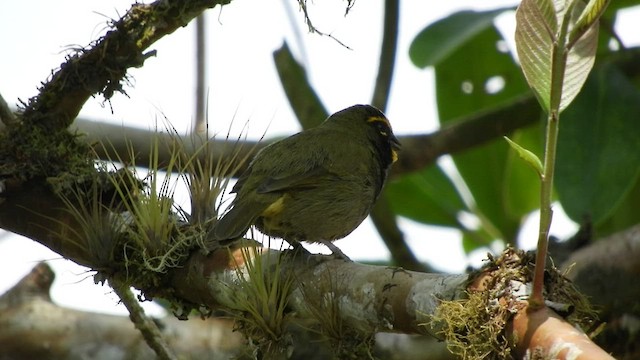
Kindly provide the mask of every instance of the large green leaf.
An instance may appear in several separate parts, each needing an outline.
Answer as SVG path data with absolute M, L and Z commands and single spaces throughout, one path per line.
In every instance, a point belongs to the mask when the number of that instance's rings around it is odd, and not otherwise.
M 418 34 L 410 45 L 409 54 L 412 61 L 417 67 L 422 68 L 436 65 L 448 57 L 460 47 L 464 45 L 479 33 L 492 26 L 495 17 L 506 11 L 514 8 L 510 7 L 481 12 L 471 11 L 460 11 L 431 24 L 424 29 Z
M 515 64 L 510 54 L 502 51 L 498 45 L 504 40 L 494 27 L 490 26 L 475 36 L 435 67 L 438 108 L 441 122 L 446 123 L 467 115 L 503 105 L 529 92 L 520 70 Z M 539 202 L 537 193 L 538 181 L 536 174 L 512 151 L 504 140 L 501 138 L 484 146 L 453 156 L 455 163 L 474 199 L 477 207 L 475 211 L 480 217 L 487 232 L 508 241 L 515 239 L 522 217 L 537 207 Z M 540 146 L 531 145 L 541 141 L 541 133 L 537 130 L 530 130 L 511 135 L 514 140 L 538 154 Z M 503 85 L 498 92 L 488 86 L 492 78 L 503 81 Z
M 435 67 L 436 83 L 436 93 L 440 120 L 443 124 L 480 111 L 500 106 L 529 91 L 520 70 L 509 53 L 502 48 L 504 40 L 494 26 L 490 26 L 483 31 L 477 34 Z
M 630 7 L 640 6 L 640 0 L 618 0 L 610 3 L 607 7 L 601 18 L 601 22 L 606 25 L 609 29 L 615 29 L 617 19 L 618 11 Z M 618 43 L 619 40 L 618 35 L 615 31 L 599 31 L 598 50 L 598 56 L 603 53 L 606 53 L 611 51 L 609 47 L 612 43 Z
M 462 245 L 463 249 L 467 254 L 481 247 L 489 247 L 495 238 L 491 233 L 487 232 L 487 229 L 481 227 L 473 231 L 467 231 L 463 232 L 462 241 Z
M 573 106 L 566 111 L 560 123 L 556 179 L 557 190 L 564 209 L 574 221 L 580 222 L 587 218 L 597 225 L 609 218 L 632 188 L 640 175 L 640 122 L 637 117 L 640 112 L 640 92 L 618 69 L 611 65 L 606 65 L 594 72 Z
M 640 204 L 640 177 L 638 177 L 635 184 L 629 192 L 625 194 L 622 201 L 608 217 L 594 227 L 594 232 L 593 237 L 599 239 L 619 231 L 630 228 L 632 226 L 640 223 L 640 213 L 638 210 L 638 204 Z
M 403 176 L 388 183 L 385 190 L 392 207 L 397 214 L 425 224 L 454 227 L 461 229 L 458 219 L 458 213 L 468 210 L 457 190 L 447 175 L 446 175 L 438 165 L 429 167 L 418 172 Z
M 557 106 L 559 111 L 563 111 L 573 100 L 582 87 L 594 63 L 598 39 L 598 18 L 606 6 L 607 0 L 592 0 L 586 5 L 581 1 L 535 0 L 523 0 L 515 13 L 517 22 L 515 38 L 517 49 L 523 71 L 528 82 L 547 113 Z M 561 91 L 561 98 L 557 96 L 557 91 Z

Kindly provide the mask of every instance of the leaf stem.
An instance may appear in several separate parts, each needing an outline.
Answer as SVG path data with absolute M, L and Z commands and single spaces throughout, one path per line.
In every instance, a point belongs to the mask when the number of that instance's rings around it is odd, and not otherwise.
M 550 97 L 550 108 L 547 123 L 543 173 L 541 179 L 540 223 L 532 292 L 529 301 L 531 309 L 536 309 L 542 307 L 544 303 L 543 289 L 544 285 L 544 273 L 546 262 L 549 233 L 553 215 L 551 205 L 558 133 L 559 129 L 559 122 L 562 103 L 562 94 L 567 57 L 567 50 L 565 42 L 570 15 L 566 14 L 553 49 L 552 58 L 552 63 Z M 567 11 L 572 11 L 571 6 Z
M 541 190 L 540 219 L 539 236 L 537 245 L 536 260 L 534 274 L 532 294 L 529 300 L 530 306 L 533 309 L 541 307 L 544 303 L 543 291 L 544 281 L 544 271 L 546 264 L 547 251 L 550 225 L 552 221 L 553 211 L 551 207 L 551 203 L 553 187 L 554 167 L 556 155 L 557 141 L 559 126 L 559 116 L 557 111 L 552 111 L 549 115 L 547 125 L 544 165 L 544 172 L 541 178 Z

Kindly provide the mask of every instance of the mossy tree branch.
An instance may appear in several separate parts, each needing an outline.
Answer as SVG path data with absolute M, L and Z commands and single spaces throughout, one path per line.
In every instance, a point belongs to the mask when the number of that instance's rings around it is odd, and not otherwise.
M 147 57 L 154 55 L 153 51 L 144 53 L 149 47 L 164 36 L 172 33 L 179 28 L 185 26 L 194 18 L 208 8 L 229 3 L 231 0 L 172 0 L 168 1 L 160 0 L 149 4 L 135 3 L 122 18 L 112 23 L 110 31 L 88 48 L 80 49 L 76 54 L 71 55 L 41 88 L 39 94 L 28 101 L 22 115 L 23 121 L 57 131 L 66 129 L 77 116 L 85 102 L 94 94 L 101 94 L 108 100 L 117 92 L 124 92 L 121 82 L 126 79 L 127 68 L 142 66 Z

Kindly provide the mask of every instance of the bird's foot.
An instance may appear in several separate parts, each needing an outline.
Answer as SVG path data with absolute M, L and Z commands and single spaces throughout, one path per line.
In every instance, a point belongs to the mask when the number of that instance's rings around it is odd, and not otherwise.
M 293 240 L 290 244 L 292 248 L 290 251 L 291 251 L 295 254 L 302 254 L 308 257 L 312 255 L 307 249 L 298 242 L 293 242 Z
M 336 246 L 331 242 L 326 240 L 320 240 L 319 242 L 328 247 L 332 252 L 332 256 L 336 258 L 337 259 L 339 259 L 350 262 L 353 261 Z

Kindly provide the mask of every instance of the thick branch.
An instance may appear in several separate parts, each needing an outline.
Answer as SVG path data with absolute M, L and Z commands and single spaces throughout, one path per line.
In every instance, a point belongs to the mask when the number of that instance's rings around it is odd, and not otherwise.
M 155 355 L 147 345 L 138 331 L 127 317 L 101 314 L 70 309 L 58 306 L 51 302 L 49 291 L 55 275 L 46 264 L 39 264 L 29 274 L 10 290 L 0 297 L 0 346 L 3 358 L 12 359 L 89 359 L 154 359 Z M 171 347 L 180 354 L 187 354 L 190 359 L 227 359 L 238 355 L 240 349 L 246 345 L 241 334 L 233 330 L 233 323 L 226 319 L 209 319 L 205 321 L 194 319 L 188 322 L 180 321 L 172 316 L 156 320 Z
M 562 265 L 562 270 L 568 272 L 567 276 L 573 281 L 580 290 L 590 297 L 590 300 L 600 308 L 604 318 L 617 317 L 627 313 L 640 318 L 640 309 L 637 305 L 640 297 L 640 287 L 634 284 L 640 271 L 640 224 L 636 226 L 612 235 L 604 239 L 600 239 L 585 247 L 574 252 Z
M 359 328 L 384 329 L 412 333 L 425 332 L 417 325 L 426 321 L 426 317 L 434 311 L 439 299 L 450 299 L 459 297 L 464 289 L 463 284 L 467 276 L 450 276 L 410 272 L 393 268 L 371 266 L 335 260 L 318 264 L 308 259 L 297 258 L 285 260 L 283 272 L 295 274 L 297 286 L 308 283 L 308 288 L 319 288 L 323 286 L 329 291 L 334 283 L 343 292 L 346 299 L 362 308 L 357 318 Z M 227 254 L 225 248 L 206 257 L 197 252 L 191 258 L 182 268 L 176 269 L 170 274 L 177 296 L 195 304 L 203 304 L 216 308 L 225 301 L 220 295 L 225 289 L 234 288 L 235 270 L 225 268 L 230 263 L 219 257 Z M 18 222 L 13 219 L 12 227 L 6 226 L 9 209 L 17 210 L 22 207 L 13 201 L 0 202 L 0 225 L 9 230 L 32 238 L 64 256 L 89 267 L 95 267 L 89 254 L 81 248 L 71 246 L 63 230 L 67 225 L 52 221 L 45 227 L 33 226 L 30 221 Z M 42 209 L 63 208 L 58 200 L 51 196 L 46 204 L 47 195 L 43 192 L 37 193 L 29 192 L 43 203 L 32 208 Z M 305 302 L 303 294 L 298 290 L 296 299 L 291 302 L 300 308 Z M 366 288 L 371 288 L 372 299 L 363 296 Z M 60 212 L 45 215 L 62 217 Z M 222 304 L 233 309 L 233 304 Z M 33 215 L 26 217 L 33 219 Z
M 12 188 L 12 184 L 5 181 L 5 191 L 0 194 L 0 228 L 26 237 L 38 242 L 69 259 L 81 265 L 91 267 L 94 263 L 91 255 L 81 243 L 70 234 L 68 230 L 80 227 L 68 211 L 64 211 L 65 205 L 61 200 L 52 194 L 49 188 L 43 184 L 32 182 L 19 185 L 16 189 Z
M 442 155 L 461 152 L 502 136 L 520 128 L 531 125 L 539 120 L 539 108 L 533 97 L 526 97 L 499 109 L 465 118 L 446 126 L 431 134 L 399 136 L 403 149 L 398 161 L 392 168 L 392 177 L 419 170 L 434 163 Z M 116 155 L 128 160 L 129 154 L 128 145 L 134 145 L 135 154 L 139 154 L 135 165 L 144 167 L 148 165 L 149 152 L 153 136 L 161 137 L 160 143 L 171 144 L 173 135 L 161 133 L 155 134 L 147 130 L 80 119 L 74 125 L 80 132 L 86 134 L 85 140 L 90 144 L 101 143 L 106 144 L 107 149 L 112 149 L 116 152 L 111 154 L 111 160 Z M 244 152 L 257 151 L 269 144 L 269 140 L 257 145 L 255 141 L 236 141 L 212 140 L 211 150 L 215 152 L 214 159 L 229 161 L 232 157 L 236 143 L 242 147 L 242 153 L 237 158 L 244 159 Z M 160 148 L 159 163 L 168 163 L 170 158 L 169 148 Z M 101 159 L 109 160 L 108 154 L 98 145 L 95 150 Z M 191 144 L 191 140 L 186 136 L 182 143 Z
M 203 145 L 200 137 L 183 136 L 177 140 L 176 134 L 141 129 L 82 119 L 79 119 L 71 126 L 79 132 L 85 134 L 84 140 L 88 143 L 93 145 L 97 155 L 100 159 L 110 161 L 115 159 L 132 160 L 135 166 L 148 167 L 148 161 L 151 157 L 151 151 L 156 151 L 160 164 L 169 164 L 171 157 L 172 145 L 178 142 L 184 145 L 184 150 L 187 155 L 198 153 L 202 163 L 209 156 L 216 161 L 220 161 L 226 164 L 230 163 L 232 158 L 237 160 L 232 166 L 241 166 L 238 173 L 242 173 L 249 162 L 244 160 L 241 164 L 237 163 L 269 144 L 237 139 L 211 139 L 208 149 L 213 153 L 209 154 L 197 150 Z M 156 138 L 160 145 L 156 150 L 153 145 Z M 137 159 L 130 159 L 132 147 Z M 218 165 L 214 164 L 213 169 Z
M 279 263 L 279 272 L 285 276 L 293 276 L 294 286 L 289 303 L 300 318 L 312 317 L 313 306 L 322 307 L 327 293 L 333 293 L 339 303 L 342 311 L 341 315 L 350 326 L 362 332 L 386 331 L 408 333 L 430 333 L 435 335 L 437 330 L 425 325 L 435 311 L 440 299 L 452 300 L 465 297 L 465 286 L 468 275 L 450 275 L 422 273 L 404 270 L 400 268 L 368 265 L 340 260 L 328 260 L 326 256 L 297 256 L 287 253 Z M 229 296 L 229 291 L 236 291 L 239 281 L 239 272 L 235 269 L 224 268 L 225 264 L 233 263 L 233 261 L 224 261 L 225 250 L 205 256 L 195 252 L 185 266 L 172 272 L 172 282 L 178 296 L 197 304 L 202 304 L 215 308 L 221 307 L 234 309 L 237 305 L 235 299 Z M 262 257 L 271 257 L 271 261 L 262 259 L 263 263 L 276 264 L 280 251 L 268 250 Z
M 360 311 L 352 320 L 358 329 L 368 329 L 371 333 L 382 330 L 411 333 L 423 333 L 432 330 L 418 325 L 426 322 L 438 304 L 438 299 L 453 299 L 463 297 L 467 275 L 445 275 L 418 273 L 390 267 L 372 266 L 338 260 L 327 261 L 325 256 L 308 258 L 304 257 L 288 258 L 283 261 L 282 273 L 295 275 L 296 290 L 292 302 L 299 312 L 304 313 L 305 296 L 302 288 L 333 290 L 339 292 L 349 304 Z M 89 249 L 78 239 L 71 238 L 68 229 L 76 226 L 60 200 L 43 189 L 34 186 L 27 191 L 9 192 L 10 196 L 0 203 L 0 227 L 21 234 L 41 243 L 54 251 L 75 262 L 95 269 L 99 267 Z M 234 262 L 229 260 L 228 251 L 224 248 L 206 256 L 196 251 L 186 263 L 164 276 L 163 284 L 170 283 L 173 290 L 164 288 L 156 290 L 174 294 L 179 298 L 194 304 L 203 304 L 213 308 L 234 308 L 234 303 L 225 302 L 224 293 L 237 286 L 237 274 L 234 269 L 227 268 Z M 157 296 L 154 289 L 141 289 L 149 297 Z M 124 269 L 99 269 L 109 273 L 125 271 Z M 264 256 L 277 256 L 278 252 L 273 251 Z M 38 209 L 38 214 L 26 209 Z M 41 226 L 33 226 L 35 221 Z
M 23 279 L 5 294 L 0 296 L 0 347 L 4 356 L 8 358 L 23 359 L 49 358 L 64 359 L 90 358 L 95 359 L 154 359 L 155 356 L 127 317 L 107 315 L 70 309 L 58 306 L 51 301 L 49 293 L 54 274 L 46 264 L 39 264 Z M 195 318 L 190 321 L 180 321 L 171 316 L 155 320 L 161 327 L 163 333 L 173 349 L 182 356 L 187 356 L 191 359 L 227 359 L 236 358 L 243 352 L 247 352 L 247 345 L 241 334 L 234 330 L 234 322 L 225 318 L 211 318 L 204 321 Z M 376 335 L 376 353 L 394 354 L 395 358 L 400 358 L 408 360 L 429 358 L 438 359 L 448 359 L 453 358 L 442 342 L 430 336 L 409 336 L 402 334 L 380 333 Z M 331 355 L 325 341 L 302 341 L 297 343 L 291 359 L 308 359 L 311 352 L 317 354 L 313 359 L 325 358 Z M 42 344 L 57 344 L 53 348 Z M 115 358 L 114 352 L 122 356 Z M 307 335 L 300 333 L 303 339 Z M 66 330 L 60 333 L 62 327 Z
M 567 360 L 579 359 L 584 360 L 615 360 L 612 356 L 592 342 L 586 334 L 546 307 L 542 307 L 535 310 L 524 308 L 516 314 L 512 323 L 512 327 L 508 330 L 518 342 L 514 358 L 533 358 Z

